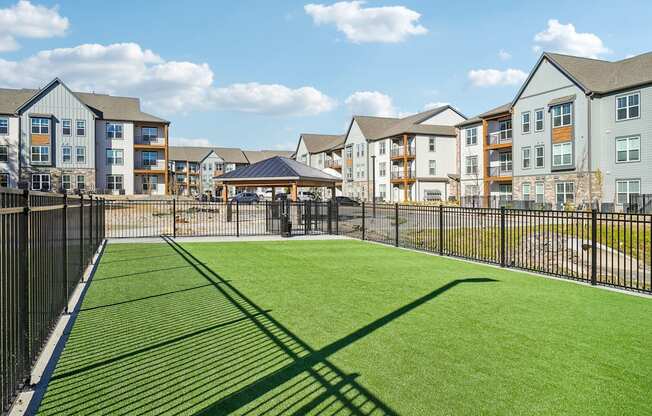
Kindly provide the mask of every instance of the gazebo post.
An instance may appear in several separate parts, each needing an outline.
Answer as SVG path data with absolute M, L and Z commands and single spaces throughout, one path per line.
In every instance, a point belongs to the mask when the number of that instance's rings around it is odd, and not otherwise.
M 273 186 L 271 188 L 271 197 L 272 201 L 275 201 L 276 197 L 276 188 L 277 187 Z
M 298 195 L 297 188 L 297 183 L 295 182 L 293 182 L 291 186 L 291 200 L 294 202 L 298 201 L 297 200 L 297 193 Z
M 223 196 L 223 200 L 226 204 L 228 201 L 228 185 L 226 184 L 222 184 Z

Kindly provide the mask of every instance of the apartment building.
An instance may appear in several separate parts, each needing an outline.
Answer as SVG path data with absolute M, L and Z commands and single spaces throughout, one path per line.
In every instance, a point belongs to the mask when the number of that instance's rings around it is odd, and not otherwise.
M 344 146 L 344 165 L 343 194 L 363 200 L 370 200 L 374 196 L 381 201 L 396 202 L 432 200 L 443 200 L 457 195 L 458 182 L 457 167 L 457 131 L 455 125 L 467 118 L 451 106 L 443 106 L 403 118 L 357 116 L 353 117 L 346 135 Z
M 484 195 L 484 146 L 483 121 L 479 116 L 475 116 L 456 125 L 458 129 L 458 150 L 457 159 L 458 173 L 460 180 L 460 196 L 464 198 L 478 198 Z
M 652 114 L 646 104 L 652 102 L 652 52 L 615 62 L 548 53 L 544 53 L 531 72 L 512 103 L 513 120 L 517 123 L 513 133 L 514 167 L 514 199 L 531 199 L 560 206 L 564 204 L 586 205 L 592 202 L 606 202 L 620 209 L 634 195 L 652 193 Z
M 305 134 L 301 134 L 296 150 L 294 153 L 296 160 L 307 165 L 324 171 L 332 176 L 342 179 L 342 165 L 345 135 Z M 335 188 L 336 195 L 342 195 L 342 181 L 338 181 Z M 326 189 L 320 189 L 323 198 L 331 198 L 330 190 Z
M 104 94 L 73 92 L 60 80 L 56 78 L 41 89 L 0 89 L 0 180 L 13 187 L 19 186 L 42 191 L 93 191 L 130 194 L 165 194 L 167 189 L 167 143 L 169 122 L 141 111 L 138 98 L 109 96 Z

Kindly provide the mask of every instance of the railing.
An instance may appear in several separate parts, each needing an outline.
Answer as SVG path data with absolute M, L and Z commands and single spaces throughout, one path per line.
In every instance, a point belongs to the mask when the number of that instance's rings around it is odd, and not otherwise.
M 104 201 L 100 199 L 7 189 L 0 188 L 0 285 L 2 308 L 1 334 L 2 350 L 0 362 L 2 412 L 7 411 L 21 386 L 28 382 L 33 365 L 62 313 L 66 311 L 69 299 L 104 239 Z
M 416 151 L 415 146 L 400 146 L 396 147 L 392 147 L 390 155 L 394 158 L 397 157 L 410 156 L 414 156 L 416 155 Z
M 165 144 L 165 138 L 163 137 L 159 137 L 138 135 L 136 136 L 135 137 L 135 144 L 154 145 L 161 146 Z
M 629 196 L 629 202 L 625 208 L 624 206 L 624 210 L 629 213 L 652 213 L 652 194 L 634 194 Z
M 342 166 L 342 160 L 340 159 L 329 159 L 327 163 L 327 167 L 334 169 L 340 169 Z
M 367 204 L 355 207 L 337 206 L 335 233 L 346 236 L 456 257 L 491 263 L 502 266 L 582 281 L 596 285 L 605 285 L 630 290 L 652 293 L 652 215 L 604 213 L 596 211 L 565 211 L 475 208 L 376 204 Z
M 487 176 L 490 177 L 497 177 L 512 176 L 513 171 L 511 165 L 509 166 L 491 166 L 487 168 Z
M 511 195 L 474 196 L 468 195 L 459 198 L 460 206 L 467 208 L 499 208 L 504 207 L 510 209 L 535 210 L 553 210 L 553 204 L 549 203 L 537 202 L 533 200 L 514 200 Z
M 489 146 L 490 145 L 509 143 L 513 142 L 512 141 L 512 129 L 507 129 L 489 133 L 487 138 Z
M 401 169 L 397 170 L 391 171 L 391 176 L 390 176 L 392 180 L 409 179 L 413 179 L 416 177 L 415 170 L 411 169 L 406 171 L 405 171 Z

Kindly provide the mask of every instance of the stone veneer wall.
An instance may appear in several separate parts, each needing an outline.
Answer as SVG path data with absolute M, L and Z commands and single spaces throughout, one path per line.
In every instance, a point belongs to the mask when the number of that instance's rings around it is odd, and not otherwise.
M 556 204 L 556 191 L 555 184 L 558 182 L 573 182 L 575 185 L 575 204 L 588 204 L 592 201 L 589 196 L 589 173 L 583 172 L 559 172 L 550 174 L 540 175 L 513 177 L 513 185 L 512 192 L 514 200 L 523 200 L 522 184 L 528 181 L 531 185 L 531 199 L 534 200 L 535 196 L 535 182 L 544 182 L 544 202 Z M 591 172 L 592 182 L 591 184 L 593 201 L 602 201 L 602 178 L 600 174 L 596 172 Z
M 27 183 L 31 190 L 31 175 L 38 173 L 50 173 L 50 182 L 52 190 L 57 191 L 62 188 L 61 175 L 66 174 L 71 175 L 71 183 L 72 189 L 76 189 L 76 177 L 79 175 L 84 175 L 85 179 L 85 191 L 90 191 L 95 190 L 96 179 L 94 169 L 66 169 L 46 167 L 33 167 L 23 169 L 21 176 L 21 181 Z

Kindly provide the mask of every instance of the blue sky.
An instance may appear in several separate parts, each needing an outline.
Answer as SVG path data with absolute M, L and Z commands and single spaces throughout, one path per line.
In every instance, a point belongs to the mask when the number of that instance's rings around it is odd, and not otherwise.
M 141 97 L 145 110 L 172 120 L 171 137 L 176 144 L 207 144 L 248 148 L 293 148 L 301 132 L 340 133 L 345 129 L 352 114 L 401 115 L 421 111 L 429 104 L 451 103 L 469 117 L 510 100 L 543 49 L 612 60 L 650 51 L 652 8 L 648 2 L 628 2 L 628 7 L 613 1 L 557 2 L 555 6 L 545 2 L 446 2 L 398 0 L 357 2 L 275 1 L 198 1 L 174 2 L 102 1 L 44 1 L 0 2 L 0 87 L 38 87 L 57 75 L 75 89 Z

